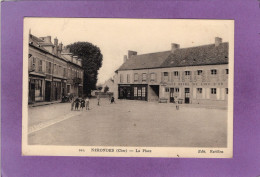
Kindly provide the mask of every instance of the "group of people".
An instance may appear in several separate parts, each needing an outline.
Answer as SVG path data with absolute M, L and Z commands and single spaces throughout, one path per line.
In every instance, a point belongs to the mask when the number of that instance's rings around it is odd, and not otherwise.
M 86 99 L 82 98 L 78 98 L 74 99 L 74 97 L 71 102 L 71 110 L 79 110 L 79 109 L 83 110 L 85 106 L 86 108 L 86 110 L 90 110 L 89 105 L 90 105 L 90 101 L 89 97 L 84 98 Z M 101 96 L 97 95 L 97 105 L 100 106 L 100 97 Z M 113 97 L 109 98 L 111 104 L 114 103 L 115 103 L 115 98 L 112 96 Z
M 82 98 L 77 98 L 74 100 L 72 100 L 71 105 L 71 110 L 79 110 L 79 109 L 83 110 L 85 106 L 87 111 L 88 109 L 89 111 L 89 99 L 87 96 L 86 99 Z

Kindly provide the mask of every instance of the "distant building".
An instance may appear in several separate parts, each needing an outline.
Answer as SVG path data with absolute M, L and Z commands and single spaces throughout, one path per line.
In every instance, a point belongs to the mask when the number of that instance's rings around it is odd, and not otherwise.
M 138 55 L 136 51 L 128 51 L 128 57 L 124 56 L 124 62 L 121 67 L 117 70 L 118 78 L 117 84 L 118 88 L 118 99 L 124 99 L 166 102 L 175 102 L 178 100 L 187 104 L 193 103 L 194 104 L 227 104 L 228 86 L 228 76 L 229 72 L 228 61 L 228 56 L 229 44 L 226 42 L 223 43 L 221 38 L 216 37 L 214 44 L 185 48 L 180 48 L 180 44 L 172 44 L 170 51 L 161 52 Z
M 54 45 L 51 40 L 51 36 L 43 37 L 39 38 L 30 34 L 29 37 L 29 50 L 28 63 L 29 85 L 29 98 L 28 102 L 31 103 L 39 101 L 56 101 L 61 100 L 63 96 L 67 95 L 68 82 L 69 84 L 72 76 L 68 73 L 68 69 L 71 63 L 75 64 L 76 68 L 76 72 L 80 73 L 79 78 L 80 76 L 81 80 L 77 81 L 77 84 L 83 85 L 83 70 L 81 66 L 81 62 L 78 58 L 77 61 L 70 61 L 66 58 L 62 56 L 62 43 L 58 44 L 58 40 L 56 37 L 54 40 Z M 75 95 L 79 95 L 78 91 Z M 75 78 L 78 77 L 76 74 Z

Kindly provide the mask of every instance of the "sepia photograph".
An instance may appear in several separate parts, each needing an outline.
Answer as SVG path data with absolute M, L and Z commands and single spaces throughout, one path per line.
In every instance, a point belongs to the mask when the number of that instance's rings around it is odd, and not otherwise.
M 234 20 L 170 19 L 137 19 L 115 18 L 38 18 L 25 17 L 24 21 L 23 64 L 23 102 L 22 133 L 22 155 L 74 156 L 163 157 L 233 158 L 233 93 L 234 71 Z

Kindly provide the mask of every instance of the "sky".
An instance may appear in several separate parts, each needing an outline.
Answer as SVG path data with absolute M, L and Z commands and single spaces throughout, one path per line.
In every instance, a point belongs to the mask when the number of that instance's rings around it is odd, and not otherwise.
M 68 45 L 80 41 L 87 41 L 99 47 L 103 56 L 103 62 L 102 66 L 98 72 L 98 83 L 103 83 L 114 75 L 114 73 L 123 63 L 124 54 L 126 56 L 129 50 L 137 51 L 140 54 L 151 53 L 163 51 L 169 51 L 171 48 L 171 43 L 175 43 L 180 44 L 180 47 L 183 48 L 214 43 L 216 37 L 221 37 L 224 42 L 230 42 L 234 34 L 229 32 L 233 29 L 233 21 L 229 20 L 199 20 L 167 19 L 132 19 L 98 18 L 30 18 L 28 17 L 24 19 L 24 36 L 28 36 L 29 28 L 32 34 L 38 37 L 51 36 L 53 41 L 56 36 L 63 45 Z

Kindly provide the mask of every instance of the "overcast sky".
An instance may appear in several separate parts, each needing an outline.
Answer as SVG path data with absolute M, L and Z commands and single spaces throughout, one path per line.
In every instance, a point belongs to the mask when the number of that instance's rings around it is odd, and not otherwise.
M 213 43 L 216 36 L 221 37 L 224 42 L 230 42 L 230 40 L 234 34 L 229 34 L 232 22 L 228 20 L 184 20 L 162 19 L 116 19 L 70 18 L 26 18 L 24 28 L 27 34 L 31 28 L 31 33 L 37 37 L 52 36 L 52 42 L 55 37 L 57 37 L 59 41 L 66 45 L 79 41 L 85 41 L 90 42 L 100 48 L 103 55 L 103 64 L 99 72 L 98 79 L 98 83 L 102 83 L 113 76 L 115 71 L 123 62 L 123 56 L 126 55 L 128 50 L 132 50 L 136 51 L 140 54 L 151 53 L 170 50 L 171 46 L 171 43 L 179 43 L 181 48 L 183 48 Z

